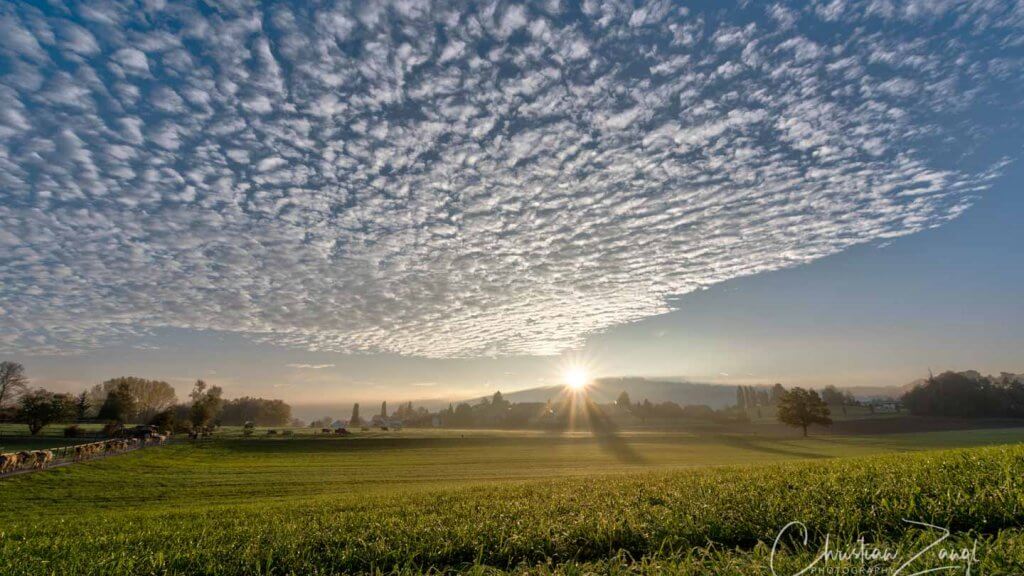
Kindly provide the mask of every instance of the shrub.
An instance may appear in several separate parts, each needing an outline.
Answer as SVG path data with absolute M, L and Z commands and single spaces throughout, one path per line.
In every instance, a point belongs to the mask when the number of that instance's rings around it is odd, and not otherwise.
M 57 394 L 41 389 L 23 393 L 18 402 L 18 419 L 28 425 L 30 433 L 33 437 L 49 424 L 61 421 L 65 418 L 70 417 L 72 405 L 68 396 L 64 394 Z
M 123 429 L 123 425 L 119 422 L 115 421 L 110 421 L 105 423 L 102 429 L 102 435 L 109 437 L 114 437 Z
M 157 413 L 151 418 L 148 424 L 155 427 L 160 433 L 167 433 L 174 430 L 175 418 L 174 409 L 168 409 Z
M 64 428 L 63 433 L 64 437 L 69 438 L 76 438 L 81 436 L 82 432 L 81 428 L 77 425 L 71 425 Z

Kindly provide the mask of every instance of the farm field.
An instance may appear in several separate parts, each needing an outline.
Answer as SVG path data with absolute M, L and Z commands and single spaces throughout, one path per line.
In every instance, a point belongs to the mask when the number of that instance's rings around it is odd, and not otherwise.
M 0 453 L 14 452 L 24 450 L 35 450 L 62 447 L 89 442 L 91 439 L 52 437 L 37 437 L 33 438 L 25 437 L 12 438 L 0 437 Z
M 807 521 L 817 542 L 827 532 L 851 542 L 860 533 L 907 551 L 920 544 L 921 534 L 905 528 L 903 518 L 915 518 L 957 531 L 970 527 L 979 532 L 955 536 L 964 543 L 982 538 L 983 562 L 971 573 L 1008 574 L 1024 570 L 1024 482 L 1024 447 L 1024 429 L 1004 429 L 900 435 L 787 439 L 718 434 L 626 433 L 615 439 L 585 435 L 474 431 L 369 433 L 348 438 L 284 437 L 229 438 L 198 446 L 183 443 L 0 481 L 0 574 L 341 574 L 358 572 L 500 570 L 535 572 L 767 573 L 767 547 L 781 527 L 793 520 Z M 813 556 L 809 552 L 786 555 L 782 561 L 793 567 Z
M 64 424 L 46 426 L 36 437 L 30 437 L 27 430 L 27 426 L 23 424 L 7 423 L 0 423 L 0 453 L 61 447 L 94 441 L 94 438 L 64 438 L 63 433 Z M 83 432 L 95 434 L 102 430 L 102 424 L 84 423 L 86 424 L 77 424 Z

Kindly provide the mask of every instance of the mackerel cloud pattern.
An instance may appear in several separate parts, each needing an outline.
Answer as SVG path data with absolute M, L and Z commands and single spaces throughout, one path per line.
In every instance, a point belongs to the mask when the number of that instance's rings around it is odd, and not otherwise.
M 286 3 L 90 2 L 62 6 L 20 2 L 0 6 L 0 349 L 64 354 L 132 339 L 163 327 L 226 331 L 309 350 L 387 352 L 438 357 L 558 353 L 602 329 L 669 311 L 671 298 L 735 277 L 802 264 L 862 243 L 889 239 L 942 224 L 966 210 L 1016 151 L 993 151 L 990 142 L 1019 127 L 1023 7 L 1004 2 L 833 2 L 790 5 L 750 2 L 730 10 L 688 8 L 673 2 L 440 3 L 403 1 Z

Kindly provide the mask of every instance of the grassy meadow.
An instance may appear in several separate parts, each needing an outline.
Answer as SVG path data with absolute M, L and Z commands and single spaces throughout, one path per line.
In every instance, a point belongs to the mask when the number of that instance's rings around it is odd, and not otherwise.
M 347 438 L 292 436 L 225 437 L 199 446 L 181 443 L 0 481 L 0 574 L 313 574 L 453 572 L 769 574 L 769 549 L 778 530 L 793 519 L 806 522 L 812 534 L 809 547 L 792 547 L 775 558 L 778 573 L 793 574 L 814 557 L 812 549 L 830 532 L 834 542 L 853 542 L 858 534 L 906 553 L 919 549 L 929 535 L 907 527 L 903 519 L 919 520 L 953 529 L 955 544 L 977 545 L 979 560 L 971 574 L 1024 574 L 1024 446 L 1024 428 L 897 435 L 780 439 L 751 435 L 672 433 L 625 433 L 617 437 L 527 432 L 414 431 L 359 433 Z

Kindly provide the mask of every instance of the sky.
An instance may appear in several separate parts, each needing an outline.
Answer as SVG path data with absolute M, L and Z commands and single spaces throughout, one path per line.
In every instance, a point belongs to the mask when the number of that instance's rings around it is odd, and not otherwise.
M 1024 101 L 1024 5 L 990 1 L 752 3 L 596 2 L 401 2 L 18 3 L 0 3 L 0 356 L 22 362 L 36 385 L 73 391 L 123 373 L 164 379 L 184 392 L 196 377 L 224 386 L 226 394 L 281 397 L 296 404 L 465 397 L 555 383 L 566 364 L 583 363 L 595 375 L 668 377 L 727 383 L 896 385 L 944 368 L 1021 372 L 1022 281 L 1021 114 Z

